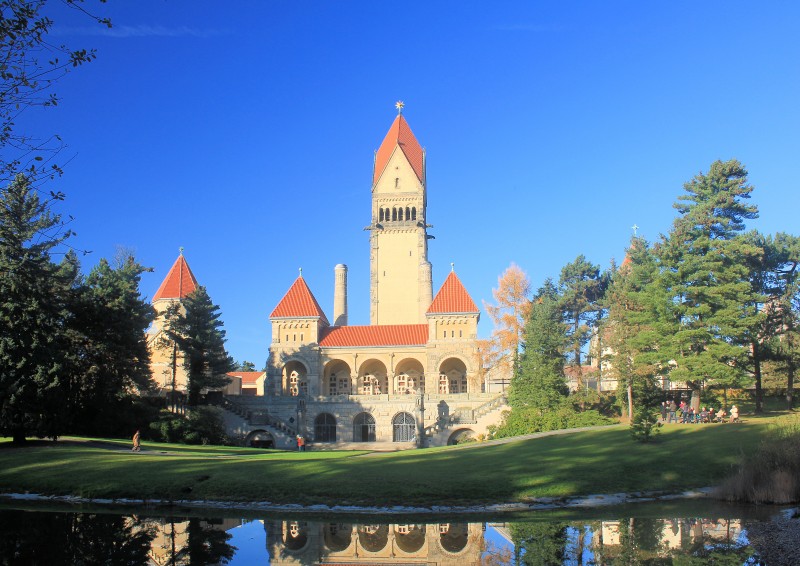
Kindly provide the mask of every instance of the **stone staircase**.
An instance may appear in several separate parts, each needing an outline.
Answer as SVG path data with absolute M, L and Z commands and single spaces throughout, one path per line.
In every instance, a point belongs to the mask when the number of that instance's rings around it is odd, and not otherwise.
M 225 396 L 221 405 L 225 412 L 225 421 L 227 432 L 232 438 L 236 438 L 243 442 L 249 433 L 255 430 L 262 429 L 270 433 L 274 439 L 276 448 L 292 449 L 296 446 L 295 439 L 297 435 L 296 428 L 270 414 L 266 409 L 255 409 Z
M 440 420 L 424 429 L 430 446 L 436 446 L 446 444 L 451 433 L 460 428 L 469 428 L 479 434 L 483 434 L 489 425 L 496 425 L 502 420 L 502 411 L 508 408 L 506 395 L 503 393 L 472 409 L 464 409 L 456 408 L 446 420 Z

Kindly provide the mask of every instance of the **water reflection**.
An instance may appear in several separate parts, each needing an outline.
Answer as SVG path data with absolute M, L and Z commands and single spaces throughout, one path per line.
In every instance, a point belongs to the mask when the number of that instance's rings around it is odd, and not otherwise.
M 709 564 L 755 564 L 754 550 L 748 546 L 745 523 L 739 518 L 618 518 L 559 521 L 536 520 L 515 522 L 367 523 L 273 519 L 256 520 L 163 517 L 128 515 L 0 510 L 0 564 L 118 564 L 179 565 L 246 564 L 323 565 L 422 564 L 499 566 L 504 564 L 528 566 L 548 565 Z

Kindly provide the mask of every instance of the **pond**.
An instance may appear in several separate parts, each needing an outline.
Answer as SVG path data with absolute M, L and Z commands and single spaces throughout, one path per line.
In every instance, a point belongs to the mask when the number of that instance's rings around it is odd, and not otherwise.
M 504 564 L 538 565 L 665 564 L 758 564 L 757 555 L 749 545 L 746 527 L 754 522 L 767 520 L 772 510 L 676 503 L 587 510 L 539 513 L 510 517 L 417 517 L 368 515 L 328 517 L 290 516 L 245 516 L 231 512 L 210 511 L 206 514 L 166 515 L 163 510 L 145 509 L 114 512 L 98 508 L 44 510 L 38 505 L 0 507 L 0 564 L 44 565 L 77 564 L 237 565 L 266 564 L 306 565 L 438 564 L 490 566 Z

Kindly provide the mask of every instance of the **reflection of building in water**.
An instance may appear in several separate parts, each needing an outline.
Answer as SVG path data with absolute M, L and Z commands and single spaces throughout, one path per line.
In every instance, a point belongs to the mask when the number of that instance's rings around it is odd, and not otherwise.
M 702 542 L 732 543 L 738 540 L 743 530 L 741 519 L 703 519 L 680 518 L 676 519 L 632 519 L 626 524 L 635 538 L 637 525 L 642 528 L 646 521 L 649 529 L 655 523 L 655 531 L 658 535 L 661 548 L 665 550 L 674 549 L 685 549 Z M 597 548 L 618 546 L 622 544 L 621 527 L 620 521 L 602 521 L 600 529 L 595 531 L 593 544 Z
M 190 521 L 197 521 L 201 531 L 211 530 L 223 533 L 242 524 L 241 519 L 221 519 L 210 521 L 197 519 L 175 518 L 168 518 L 161 517 L 150 519 L 143 519 L 139 522 L 132 520 L 132 525 L 138 529 L 147 529 L 154 535 L 152 540 L 149 555 L 149 564 L 160 566 L 180 564 L 188 564 L 187 550 L 190 545 Z
M 479 565 L 484 547 L 483 528 L 481 523 L 399 524 L 388 525 L 384 524 L 360 525 L 345 523 L 314 523 L 301 521 L 265 522 L 267 537 L 267 548 L 270 554 L 272 564 L 374 564 L 379 563 L 408 564 Z

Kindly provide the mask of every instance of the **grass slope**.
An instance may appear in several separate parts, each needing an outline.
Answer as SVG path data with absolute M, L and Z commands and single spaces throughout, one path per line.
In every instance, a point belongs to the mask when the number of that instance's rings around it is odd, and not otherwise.
M 196 447 L 144 443 L 141 454 L 128 451 L 129 442 L 49 442 L 23 448 L 12 447 L 8 441 L 0 441 L 0 491 L 71 495 L 96 498 L 195 499 L 311 504 L 417 505 L 460 505 L 519 501 L 535 497 L 561 497 L 590 494 L 655 490 L 676 490 L 717 484 L 744 453 L 753 452 L 770 419 L 752 419 L 748 423 L 733 425 L 667 425 L 656 443 L 640 444 L 632 441 L 627 427 L 615 426 L 592 431 L 492 445 L 477 445 L 367 455 L 357 452 L 284 452 L 222 447 Z

